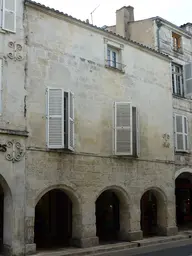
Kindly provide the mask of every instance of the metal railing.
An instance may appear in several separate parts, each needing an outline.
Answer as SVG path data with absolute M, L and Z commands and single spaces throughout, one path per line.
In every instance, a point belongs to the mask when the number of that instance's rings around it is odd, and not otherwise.
M 122 71 L 123 71 L 123 69 L 126 65 L 123 64 L 112 60 L 106 60 L 105 63 L 106 66 L 112 68 Z

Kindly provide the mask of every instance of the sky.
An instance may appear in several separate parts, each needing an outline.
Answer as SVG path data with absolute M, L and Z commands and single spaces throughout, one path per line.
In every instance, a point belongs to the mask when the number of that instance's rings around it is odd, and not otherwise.
M 135 19 L 136 20 L 157 16 L 159 16 L 179 26 L 185 23 L 190 22 L 192 23 L 192 14 L 191 16 L 192 8 L 192 0 L 129 0 L 74 0 L 35 0 L 35 1 L 45 5 L 51 7 L 73 16 L 84 21 L 87 19 L 89 19 L 91 23 L 91 17 L 90 13 L 99 5 L 97 9 L 93 14 L 93 21 L 94 25 L 100 26 L 107 25 L 115 25 L 115 11 L 123 6 L 127 6 L 130 5 L 134 7 Z

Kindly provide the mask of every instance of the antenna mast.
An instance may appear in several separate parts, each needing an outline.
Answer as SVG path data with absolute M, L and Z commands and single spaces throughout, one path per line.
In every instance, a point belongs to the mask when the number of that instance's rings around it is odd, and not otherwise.
M 91 15 L 91 20 L 93 26 L 93 15 L 92 15 L 100 5 L 100 4 L 90 13 Z

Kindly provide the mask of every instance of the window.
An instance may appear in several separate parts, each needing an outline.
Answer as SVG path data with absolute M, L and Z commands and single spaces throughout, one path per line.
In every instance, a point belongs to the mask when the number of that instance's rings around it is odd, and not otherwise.
M 107 46 L 107 66 L 110 67 L 115 68 L 121 70 L 122 70 L 122 64 L 119 62 L 121 62 L 121 58 L 120 49 L 112 48 L 114 47 Z
M 57 149 L 61 148 L 65 148 L 70 150 L 73 151 L 74 149 L 74 98 L 73 93 L 64 91 L 63 89 L 59 88 L 48 88 L 47 91 L 47 144 L 48 148 Z
M 176 51 L 180 51 L 181 49 L 181 36 L 173 32 L 172 35 L 172 42 L 173 50 Z
M 189 150 L 188 139 L 188 122 L 187 117 L 182 115 L 176 114 L 175 115 L 175 147 L 177 152 L 187 152 Z
M 192 63 L 188 63 L 184 66 L 185 76 L 185 80 L 186 96 L 190 96 L 191 98 L 192 94 Z
M 0 18 L 1 16 L 1 25 L 2 29 L 11 32 L 16 32 L 16 0 L 3 0 L 1 1 L 0 1 L 2 4 L 1 13 Z
M 114 107 L 114 151 L 115 155 L 120 155 L 139 156 L 139 126 L 137 109 L 129 102 L 115 102 Z
M 3 78 L 2 80 L 3 72 L 3 59 L 0 58 L 0 113 L 2 113 L 2 84 Z
M 175 64 L 172 64 L 172 84 L 173 94 L 184 97 L 184 89 L 183 72 L 183 67 L 179 65 Z

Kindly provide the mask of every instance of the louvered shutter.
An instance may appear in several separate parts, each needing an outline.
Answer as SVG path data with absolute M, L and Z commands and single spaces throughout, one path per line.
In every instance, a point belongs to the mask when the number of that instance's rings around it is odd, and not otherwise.
M 0 114 L 2 111 L 2 82 L 3 68 L 3 61 L 4 60 L 0 59 Z
M 137 108 L 136 109 L 136 148 L 137 146 L 136 151 L 137 157 L 141 156 L 140 155 L 140 127 L 139 114 Z
M 184 66 L 185 82 L 185 86 L 186 96 L 192 96 L 192 63 L 189 63 Z
M 68 149 L 71 149 L 69 150 L 74 151 L 74 94 L 72 92 L 68 92 Z
M 132 135 L 132 106 L 130 102 L 115 102 L 115 113 L 114 132 L 115 136 L 114 137 L 114 151 L 115 155 L 131 155 L 133 154 Z
M 63 148 L 64 148 L 64 94 L 62 89 L 52 88 L 48 88 L 47 91 L 47 144 L 48 148 L 56 149 Z
M 189 147 L 188 146 L 188 121 L 186 117 L 185 116 L 176 114 L 175 117 L 175 139 L 176 151 L 180 152 L 187 151 Z

